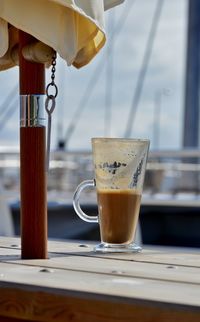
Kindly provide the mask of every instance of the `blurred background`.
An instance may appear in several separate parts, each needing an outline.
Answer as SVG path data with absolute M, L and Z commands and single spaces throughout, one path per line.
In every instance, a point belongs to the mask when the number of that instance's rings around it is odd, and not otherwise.
M 142 137 L 151 139 L 151 149 L 180 148 L 182 143 L 184 95 L 184 84 L 186 57 L 186 37 L 188 0 L 151 1 L 145 0 L 126 0 L 124 4 L 106 12 L 106 21 L 107 43 L 100 53 L 89 65 L 79 70 L 67 66 L 63 60 L 57 58 L 56 80 L 59 90 L 56 109 L 53 117 L 52 148 L 56 149 L 62 140 L 68 150 L 89 150 L 91 136 L 116 136 L 123 137 L 129 132 L 131 137 Z M 18 123 L 19 118 L 18 95 L 18 67 L 0 73 L 1 92 L 0 99 L 0 146 L 18 146 Z M 47 70 L 46 83 L 51 79 Z M 135 98 L 137 92 L 138 98 Z
M 99 239 L 98 227 L 81 222 L 72 209 L 72 197 L 74 189 L 82 180 L 93 178 L 93 167 L 91 157 L 91 137 L 105 136 L 109 137 L 148 138 L 151 142 L 140 216 L 142 243 L 200 247 L 200 239 L 198 228 L 200 216 L 199 137 L 199 60 L 200 30 L 200 2 L 196 0 L 126 0 L 123 4 L 105 13 L 107 40 L 106 45 L 90 64 L 80 70 L 68 66 L 58 56 L 57 60 L 55 81 L 58 86 L 59 91 L 52 123 L 51 159 L 48 183 L 49 236 L 54 238 Z M 0 175 L 4 198 L 9 206 L 14 234 L 19 234 L 19 112 L 18 89 L 18 67 L 0 73 Z M 87 191 L 83 196 L 83 203 L 89 213 L 97 212 L 95 192 Z M 50 82 L 50 71 L 46 70 L 46 83 Z

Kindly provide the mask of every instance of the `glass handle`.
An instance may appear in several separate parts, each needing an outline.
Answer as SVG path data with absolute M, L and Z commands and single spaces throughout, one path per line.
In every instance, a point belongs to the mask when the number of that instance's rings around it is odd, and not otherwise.
M 87 222 L 94 223 L 98 223 L 98 216 L 90 216 L 84 213 L 81 208 L 80 205 L 79 200 L 81 192 L 87 187 L 95 187 L 95 183 L 94 180 L 86 180 L 79 184 L 75 191 L 73 198 L 73 206 L 75 211 L 79 217 L 83 220 Z

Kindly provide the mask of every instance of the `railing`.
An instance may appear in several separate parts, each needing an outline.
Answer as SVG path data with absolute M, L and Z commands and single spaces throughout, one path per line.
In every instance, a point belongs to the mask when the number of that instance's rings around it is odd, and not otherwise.
M 152 194 L 159 193 L 166 193 L 174 195 L 181 192 L 199 194 L 200 192 L 200 151 L 192 149 L 190 150 L 174 150 L 150 151 L 148 161 L 144 187 L 144 192 Z M 55 151 L 51 153 L 51 158 L 48 185 L 48 189 L 49 193 L 54 192 L 56 195 L 56 192 L 66 195 L 68 192 L 72 193 L 77 185 L 79 183 L 83 180 L 93 178 L 93 167 L 91 153 L 84 151 L 76 151 L 72 152 L 60 151 Z M 4 186 L 5 190 L 15 192 L 17 196 L 19 189 L 19 152 L 16 150 L 0 150 L 0 179 Z

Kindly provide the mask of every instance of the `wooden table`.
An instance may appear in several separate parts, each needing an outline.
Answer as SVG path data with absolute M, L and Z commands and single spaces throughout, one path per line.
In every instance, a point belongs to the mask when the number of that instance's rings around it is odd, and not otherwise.
M 149 322 L 164 321 L 168 322 L 179 321 L 183 322 L 188 321 L 195 322 L 200 320 L 200 253 L 196 251 L 183 250 L 170 248 L 160 248 L 144 249 L 140 254 L 122 254 L 98 255 L 93 253 L 93 245 L 76 243 L 52 241 L 49 242 L 49 260 L 20 260 L 20 240 L 16 238 L 6 238 L 0 237 L 0 321 L 8 322 L 21 321 L 41 321 L 106 322 Z

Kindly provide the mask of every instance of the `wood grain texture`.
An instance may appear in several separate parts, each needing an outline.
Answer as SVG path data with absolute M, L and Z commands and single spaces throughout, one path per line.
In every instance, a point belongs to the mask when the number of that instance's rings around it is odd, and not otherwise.
M 0 322 L 22 322 L 22 319 L 11 318 L 9 317 L 0 316 Z M 27 322 L 29 320 L 24 320 L 23 318 L 23 322 Z
M 156 255 L 158 259 L 166 254 L 170 264 L 170 255 L 173 261 L 174 253 L 164 248 L 157 251 L 149 250 L 137 255 L 134 260 L 134 254 L 129 254 L 125 260 L 116 254 L 111 259 L 104 256 L 94 257 L 90 250 L 78 252 L 79 243 L 57 242 L 50 241 L 50 249 L 58 250 L 66 248 L 67 252 L 62 254 L 58 252 L 51 253 L 51 258 L 47 260 L 20 260 L 20 248 L 15 246 L 20 243 L 18 238 L 6 238 L 0 237 L 0 321 L 9 322 L 27 321 L 60 322 L 69 321 L 80 322 L 130 322 L 134 321 L 145 322 L 174 322 L 178 321 L 187 322 L 200 322 L 200 289 L 199 282 L 200 268 L 184 266 L 184 262 L 191 257 L 193 261 L 198 260 L 199 254 L 186 253 L 176 250 L 176 256 L 181 258 L 181 264 L 174 269 L 167 269 L 165 264 L 141 261 L 147 256 Z
M 46 184 L 46 158 L 45 127 L 22 127 L 20 130 L 20 159 L 21 171 L 20 175 L 21 193 L 21 234 L 22 254 L 22 258 L 30 258 L 34 259 L 39 258 L 47 258 L 47 208 L 46 195 L 47 191 Z
M 0 321 L 5 321 L 3 316 L 18 319 L 22 319 L 26 321 L 61 322 L 66 322 L 70 321 L 77 322 L 117 322 L 131 322 L 135 321 L 140 322 L 175 322 L 179 321 L 184 322 L 199 322 L 200 313 L 191 310 L 174 307 L 159 307 L 151 303 L 142 303 L 144 304 L 134 303 L 130 304 L 122 301 L 96 300 L 89 298 L 78 298 L 74 296 L 68 297 L 61 295 L 54 295 L 42 292 L 34 292 L 26 290 L 18 290 L 6 288 L 1 290 L 0 297 Z
M 33 290 L 47 292 L 51 294 L 63 293 L 67 297 L 74 293 L 78 297 L 84 297 L 89 293 L 91 298 L 102 298 L 115 300 L 116 298 L 131 302 L 139 301 L 141 303 L 148 301 L 155 302 L 158 307 L 161 303 L 167 307 L 170 305 L 186 307 L 193 307 L 200 310 L 200 287 L 198 283 L 185 281 L 178 281 L 154 278 L 148 272 L 148 265 L 145 276 L 142 271 L 141 275 L 131 276 L 127 276 L 122 272 L 117 272 L 102 273 L 78 270 L 78 266 L 76 270 L 59 268 L 59 261 L 56 269 L 51 266 L 51 260 L 46 261 L 42 260 L 35 261 L 36 266 L 30 265 L 24 265 L 24 261 L 20 262 L 16 259 L 12 257 L 8 257 L 6 263 L 1 262 L 0 269 L 1 269 L 0 280 L 0 288 L 14 286 L 18 289 L 25 286 Z M 70 257 L 66 257 L 66 263 L 74 260 Z M 159 266 L 155 271 L 159 275 Z M 42 265 L 48 262 L 48 266 Z M 133 275 L 134 275 L 134 266 L 133 269 Z M 86 258 L 82 260 L 88 260 Z M 106 264 L 109 266 L 109 262 Z
M 110 259 L 92 257 L 88 256 L 89 257 L 78 255 L 72 255 L 68 254 L 64 255 L 57 255 L 49 253 L 50 261 L 38 260 L 20 260 L 20 249 L 15 249 L 9 250 L 0 248 L 0 261 L 5 263 L 14 264 L 23 264 L 23 266 L 33 266 L 37 267 L 39 265 L 44 268 L 57 269 L 61 269 L 65 271 L 86 272 L 111 275 L 126 278 L 139 278 L 152 279 L 157 281 L 178 282 L 199 285 L 200 288 L 200 271 L 198 267 L 179 266 L 160 264 L 159 265 L 146 262 L 145 265 L 143 263 L 135 261 L 131 262 L 119 260 Z
M 22 258 L 47 258 L 47 224 L 46 185 L 46 180 L 45 157 L 46 148 L 45 139 L 45 128 L 34 127 L 36 128 L 21 128 L 20 133 L 20 159 L 21 163 L 20 167 L 21 189 L 21 214 L 22 252 Z M 25 60 L 22 54 L 23 47 L 36 40 L 32 36 L 22 31 L 19 31 L 19 68 L 20 90 L 20 95 L 41 94 L 45 94 L 45 69 L 44 64 L 35 63 Z
M 17 319 L 19 318 L 14 318 L 2 316 L 0 316 L 0 322 L 27 322 L 31 320 L 27 320 L 22 317 L 23 318 Z M 42 321 L 36 321 L 39 322 L 44 322 Z
M 44 64 L 31 62 L 23 58 L 22 51 L 23 47 L 35 41 L 36 39 L 32 36 L 20 30 L 19 33 L 19 64 L 20 78 L 19 76 L 20 82 L 20 94 L 22 95 L 33 94 L 44 94 L 45 92 L 45 69 Z

